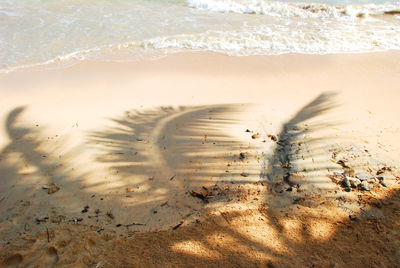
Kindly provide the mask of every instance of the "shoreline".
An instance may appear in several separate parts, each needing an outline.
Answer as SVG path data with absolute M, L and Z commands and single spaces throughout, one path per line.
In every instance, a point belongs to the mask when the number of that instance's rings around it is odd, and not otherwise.
M 366 54 L 399 53 L 399 49 L 385 49 L 373 51 L 345 52 L 323 53 L 304 53 L 294 52 L 275 54 L 266 54 L 244 55 L 230 55 L 222 52 L 210 51 L 206 51 L 194 49 L 190 51 L 183 51 L 166 53 L 158 51 L 152 52 L 155 54 L 150 54 L 143 57 L 145 55 L 135 56 L 128 60 L 96 59 L 75 59 L 71 61 L 67 60 L 58 60 L 58 57 L 46 61 L 12 67 L 11 70 L 7 69 L 0 70 L 0 76 L 2 76 L 14 73 L 19 73 L 42 72 L 72 68 L 77 65 L 94 63 L 107 64 L 137 64 L 142 62 L 158 60 L 176 55 L 184 55 L 188 54 L 203 55 L 216 55 L 224 57 L 243 58 L 248 58 L 259 57 L 263 58 L 268 57 L 276 57 L 287 56 L 291 57 L 296 56 L 335 56 L 358 55 Z M 70 54 L 61 56 L 64 58 Z M 71 55 L 75 54 L 77 52 L 73 52 Z
M 391 211 L 398 207 L 400 144 L 397 137 L 400 127 L 399 115 L 400 51 L 365 54 L 252 56 L 234 57 L 211 53 L 192 53 L 174 54 L 160 59 L 126 63 L 83 62 L 67 68 L 33 72 L 18 72 L 0 76 L 0 173 L 2 180 L 0 191 L 0 233 L 1 247 L 0 263 L 54 262 L 66 265 L 70 261 L 88 265 L 135 265 L 171 263 L 205 265 L 215 262 L 223 267 L 233 263 L 244 266 L 247 259 L 254 266 L 260 264 L 295 265 L 297 258 L 305 266 L 310 260 L 308 254 L 298 255 L 304 248 L 308 252 L 333 247 L 348 249 L 353 245 L 362 256 L 367 256 L 374 247 L 359 232 L 366 232 L 380 243 L 384 241 L 394 248 L 397 242 L 390 233 L 375 234 L 364 213 L 376 215 L 396 233 L 396 216 Z M 346 193 L 336 172 L 343 172 L 340 159 L 357 173 L 378 174 L 382 168 L 387 186 L 374 182 L 372 191 L 364 191 L 359 187 Z M 342 259 L 339 250 L 332 261 L 341 264 L 363 265 L 363 258 Z M 395 252 L 389 256 L 375 257 L 383 263 L 391 264 L 400 254 Z M 382 211 L 364 200 L 372 198 L 386 202 Z M 310 259 L 325 267 L 330 262 L 323 254 Z M 78 256 L 71 251 L 73 247 L 94 257 Z M 121 253 L 127 248 L 135 257 L 129 260 Z M 354 234 L 363 241 L 361 246 L 354 246 Z M 355 226 L 349 215 L 360 218 L 361 223 Z M 32 248 L 19 237 L 37 242 Z M 114 252 L 114 257 L 104 255 L 105 249 Z M 237 246 L 238 253 L 246 257 L 240 259 L 232 248 Z M 341 222 L 357 231 L 341 227 Z M 145 248 L 143 260 L 139 248 Z M 162 258 L 153 260 L 158 253 Z

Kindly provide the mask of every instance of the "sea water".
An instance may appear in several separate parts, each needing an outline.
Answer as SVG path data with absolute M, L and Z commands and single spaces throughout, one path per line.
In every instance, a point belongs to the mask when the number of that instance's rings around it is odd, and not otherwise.
M 300 2 L 292 0 L 275 1 L 255 0 L 56 0 L 0 0 L 0 72 L 8 72 L 31 66 L 70 64 L 85 59 L 121 61 L 150 57 L 184 51 L 212 51 L 234 56 L 259 55 L 273 55 L 287 53 L 321 54 L 336 53 L 361 53 L 394 49 L 400 49 L 400 2 L 393 0 L 317 0 Z

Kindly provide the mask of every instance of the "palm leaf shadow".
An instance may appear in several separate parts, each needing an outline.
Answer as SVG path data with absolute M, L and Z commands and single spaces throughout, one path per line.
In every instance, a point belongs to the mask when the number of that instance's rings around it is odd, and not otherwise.
M 107 166 L 111 174 L 116 174 L 121 186 L 117 190 L 124 191 L 124 188 L 136 189 L 131 199 L 130 206 L 135 208 L 133 217 L 139 221 L 145 221 L 149 229 L 153 222 L 168 222 L 165 215 L 171 216 L 179 214 L 178 219 L 194 210 L 200 209 L 202 203 L 186 194 L 192 190 L 214 185 L 220 183 L 247 183 L 254 179 L 244 179 L 240 175 L 244 168 L 258 179 L 258 165 L 252 165 L 238 159 L 241 151 L 251 151 L 252 147 L 230 134 L 229 129 L 240 126 L 243 122 L 239 119 L 250 104 L 223 104 L 191 107 L 160 107 L 144 111 L 135 110 L 126 112 L 124 116 L 111 119 L 112 126 L 103 131 L 90 133 L 88 142 L 101 151 L 96 160 Z M 158 212 L 149 223 L 149 213 L 156 210 Z M 169 206 L 159 207 L 167 201 Z M 228 171 L 227 163 L 233 163 Z

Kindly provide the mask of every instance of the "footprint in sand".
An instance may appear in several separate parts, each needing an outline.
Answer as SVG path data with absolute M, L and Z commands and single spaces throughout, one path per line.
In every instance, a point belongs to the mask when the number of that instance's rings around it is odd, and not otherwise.
M 39 260 L 40 265 L 38 266 L 43 267 L 55 267 L 55 266 L 59 259 L 57 249 L 54 247 L 49 247 L 46 252 L 42 257 L 40 261 Z
M 22 256 L 21 255 L 21 254 L 16 253 L 18 254 L 15 254 L 6 259 L 5 262 L 6 267 L 17 267 L 23 260 Z

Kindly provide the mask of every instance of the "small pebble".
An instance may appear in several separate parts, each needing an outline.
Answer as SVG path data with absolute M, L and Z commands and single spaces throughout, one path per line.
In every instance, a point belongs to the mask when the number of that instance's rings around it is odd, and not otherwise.
M 361 180 L 357 179 L 358 178 L 353 178 L 349 177 L 348 179 L 352 188 L 357 188 L 357 186 L 361 184 Z
M 345 187 L 346 187 L 350 188 L 351 186 L 350 182 L 348 178 L 349 177 L 345 177 L 343 181 L 344 188 Z
M 60 190 L 60 187 L 54 183 L 50 183 L 49 185 L 43 187 L 43 189 L 47 189 L 48 193 L 49 194 L 53 194 Z
M 361 189 L 367 191 L 371 191 L 373 187 L 374 186 L 370 184 L 366 181 L 363 181 L 361 184 Z
M 106 215 L 111 219 L 114 219 L 114 215 L 109 211 L 109 213 L 108 211 Z
M 354 221 L 358 221 L 358 219 L 356 215 L 349 215 L 350 220 Z
M 81 212 L 81 213 L 85 213 L 88 212 L 89 207 L 87 204 Z

